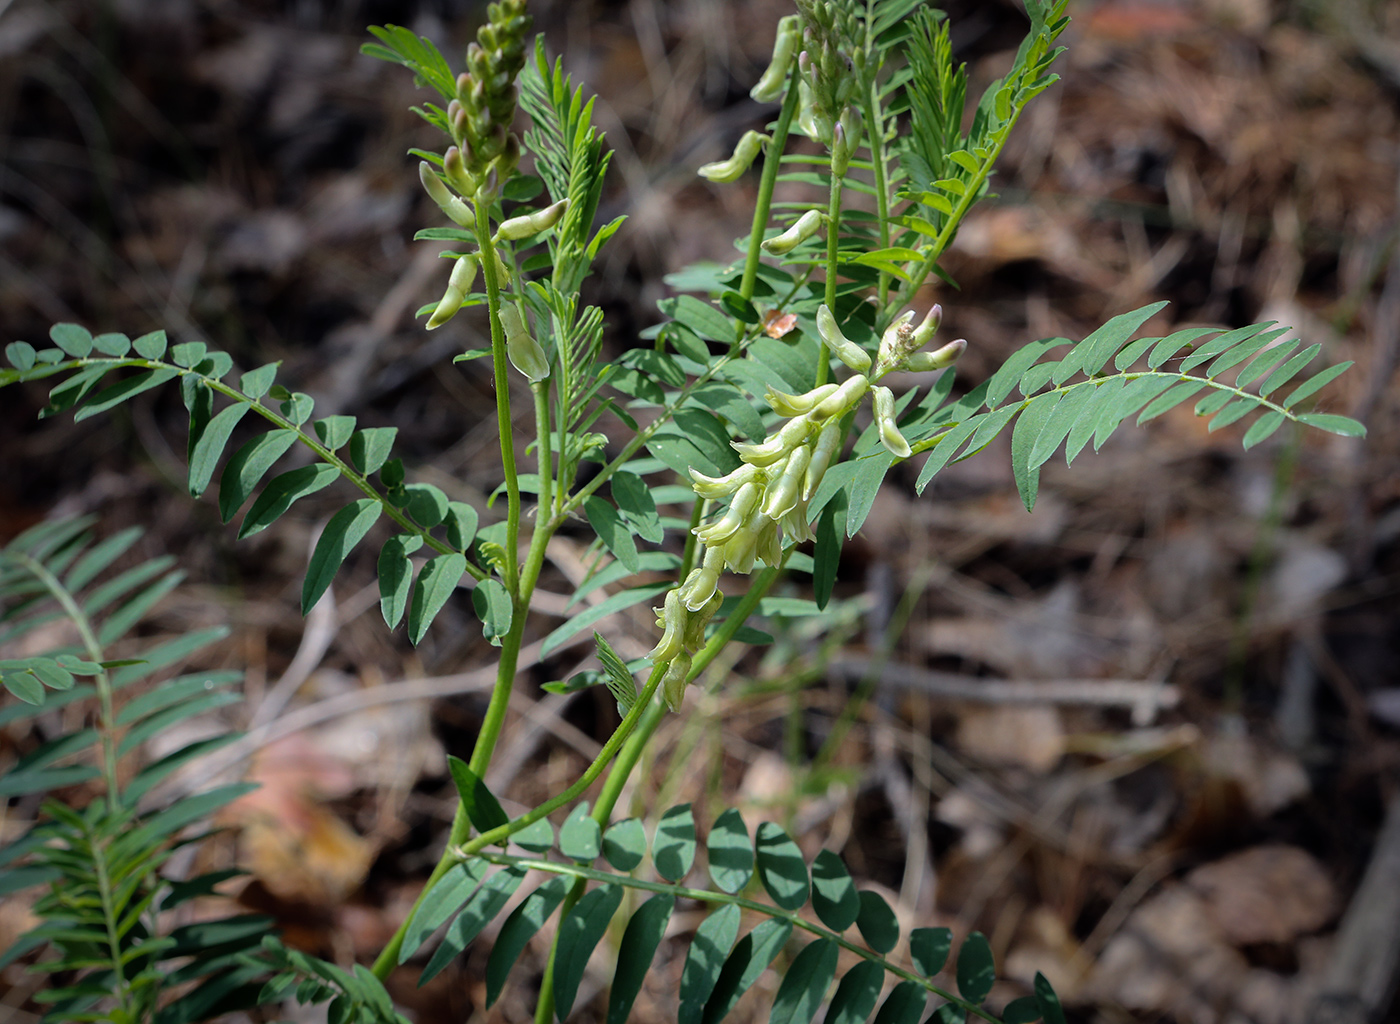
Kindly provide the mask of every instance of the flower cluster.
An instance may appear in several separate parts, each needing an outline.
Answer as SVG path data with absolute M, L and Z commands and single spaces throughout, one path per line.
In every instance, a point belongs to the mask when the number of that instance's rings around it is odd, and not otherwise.
M 693 656 L 703 644 L 705 628 L 721 604 L 718 579 L 724 569 L 748 575 L 758 563 L 776 567 L 781 563 L 784 533 L 797 542 L 813 539 L 807 507 L 845 439 L 841 420 L 871 391 L 875 420 L 882 443 L 895 457 L 909 457 L 912 449 L 897 427 L 893 392 L 874 382 L 894 369 L 933 370 L 951 366 L 967 345 L 960 339 L 932 352 L 921 352 L 940 324 L 941 308 L 935 305 L 918 327 L 912 327 L 913 311 L 900 316 L 884 333 L 876 359 L 843 335 L 832 312 L 823 303 L 817 315 L 818 330 L 829 349 L 855 373 L 844 382 L 824 384 L 798 396 L 768 388 L 765 400 L 786 422 L 759 444 L 730 442 L 742 461 L 741 467 L 718 479 L 691 469 L 693 491 L 706 500 L 730 499 L 723 516 L 693 531 L 701 545 L 698 564 L 678 587 L 668 592 L 663 608 L 655 609 L 663 636 L 649 655 L 655 664 L 669 663 L 662 685 L 670 707 L 679 708 Z

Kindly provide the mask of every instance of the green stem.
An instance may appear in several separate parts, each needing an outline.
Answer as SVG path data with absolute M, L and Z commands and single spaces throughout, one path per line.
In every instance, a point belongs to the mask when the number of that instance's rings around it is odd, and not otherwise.
M 799 93 L 795 81 L 787 92 L 770 142 L 766 150 L 743 275 L 739 291 L 745 299 L 752 299 L 762 252 L 761 245 L 768 222 L 772 198 L 791 125 L 796 113 Z
M 531 387 L 534 398 L 538 452 L 538 463 L 539 491 L 536 518 L 537 524 L 542 525 L 550 520 L 553 500 L 554 472 L 551 444 L 551 429 L 549 413 L 549 378 L 542 381 L 532 383 Z
M 884 126 L 881 118 L 876 75 L 872 75 L 866 94 L 865 128 L 869 142 L 877 207 L 877 217 L 880 236 L 880 249 L 890 248 L 890 234 L 887 155 L 884 138 Z M 883 309 L 888 299 L 890 275 L 884 270 L 879 272 L 877 292 L 879 308 Z M 866 59 L 874 59 L 873 54 Z
M 834 315 L 836 308 L 837 268 L 840 228 L 841 204 L 843 181 L 832 168 L 826 226 L 827 236 L 825 303 Z M 820 342 L 815 385 L 820 386 L 826 382 L 829 371 L 830 355 L 829 349 L 824 339 Z
M 91 622 L 73 596 L 58 578 L 41 562 L 24 553 L 10 555 L 41 583 L 62 608 L 65 614 L 77 629 L 89 661 L 101 664 L 106 658 Z M 113 692 L 107 672 L 103 669 L 94 676 L 94 684 L 99 700 L 99 716 L 102 769 L 109 810 L 116 812 L 120 807 L 115 737 L 116 725 Z
M 508 500 L 504 579 L 507 588 L 513 595 L 518 593 L 518 551 L 521 504 L 519 482 L 515 462 L 513 424 L 510 405 L 508 371 L 509 364 L 503 327 L 500 320 L 501 295 L 495 247 L 491 237 L 488 203 L 476 202 L 475 207 L 477 225 L 476 231 L 481 249 L 480 261 L 486 288 L 500 448 L 504 480 Z

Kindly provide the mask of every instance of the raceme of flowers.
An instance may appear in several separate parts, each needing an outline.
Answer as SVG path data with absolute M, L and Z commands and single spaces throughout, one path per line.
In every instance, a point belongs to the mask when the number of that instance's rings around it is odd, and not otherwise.
M 730 499 L 721 517 L 696 529 L 698 563 L 679 586 L 668 592 L 663 607 L 655 609 L 663 636 L 649 655 L 655 664 L 668 663 L 662 689 L 671 709 L 679 708 L 695 653 L 703 646 L 705 629 L 723 600 L 717 584 L 724 569 L 747 575 L 759 564 L 775 567 L 781 564 L 784 533 L 799 543 L 813 538 L 807 506 L 844 442 L 843 418 L 870 392 L 880 441 L 895 457 L 908 457 L 912 450 L 895 422 L 895 399 L 890 389 L 874 383 L 892 370 L 927 371 L 951 367 L 967 345 L 961 338 L 934 351 L 923 351 L 941 322 L 942 310 L 936 304 L 917 327 L 912 326 L 914 311 L 905 312 L 884 332 L 876 359 L 844 336 L 826 304 L 818 309 L 817 324 L 825 345 L 854 373 L 845 382 L 824 384 L 798 396 L 769 388 L 765 400 L 786 421 L 760 444 L 731 442 L 743 465 L 726 476 L 714 478 L 690 469 L 694 493 L 706 500 Z

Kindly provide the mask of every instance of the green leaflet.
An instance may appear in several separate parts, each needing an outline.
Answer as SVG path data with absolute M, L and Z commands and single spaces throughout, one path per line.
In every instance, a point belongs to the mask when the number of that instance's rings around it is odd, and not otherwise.
M 243 445 L 228 462 L 221 477 L 219 503 L 221 517 L 226 524 L 252 493 L 257 484 L 271 467 L 294 443 L 297 435 L 294 431 L 278 429 L 265 433 Z
M 684 804 L 668 809 L 662 816 L 657 827 L 652 850 L 653 863 L 659 875 L 669 881 L 678 882 L 688 874 L 693 863 L 696 848 L 695 825 L 690 804 Z
M 480 582 L 472 593 L 473 607 L 483 624 L 483 635 L 495 646 L 499 646 L 502 638 L 510 631 L 514 617 L 514 609 L 509 593 L 500 581 L 492 577 Z M 454 553 L 452 557 L 461 558 L 462 571 L 465 571 L 465 558 Z
M 785 973 L 774 1002 L 769 1024 L 810 1024 L 820 1006 L 824 996 L 835 976 L 839 949 L 835 942 L 827 939 L 820 939 L 806 945 L 797 955 Z
M 844 975 L 830 1003 L 824 1024 L 864 1024 L 874 1008 L 882 987 L 884 971 L 880 964 L 869 960 L 861 960 Z
M 981 1004 L 990 992 L 995 982 L 995 967 L 989 943 L 982 933 L 973 931 L 964 941 L 959 951 L 957 966 L 957 981 L 959 993 L 971 1003 Z
M 571 885 L 570 878 L 555 876 L 547 880 L 529 895 L 506 919 L 492 947 L 486 970 L 486 1004 L 488 1008 L 496 1001 L 511 969 L 528 942 L 560 904 Z
M 736 808 L 729 808 L 718 817 L 711 827 L 707 842 L 709 874 L 716 887 L 727 893 L 737 893 L 747 885 L 753 874 L 754 860 L 753 847 L 741 814 Z
M 458 791 L 462 806 L 473 826 L 481 834 L 508 823 L 509 819 L 497 799 L 489 790 L 482 779 L 473 772 L 466 762 L 454 756 L 448 756 L 448 762 L 451 776 Z
M 638 552 L 629 526 L 610 503 L 595 494 L 587 497 L 583 503 L 584 510 L 590 524 L 609 551 L 632 572 L 637 572 L 640 568 Z
M 553 968 L 556 1017 L 562 1022 L 570 1012 L 589 957 L 603 935 L 622 901 L 623 889 L 616 885 L 603 885 L 586 893 L 560 924 Z
M 769 919 L 761 922 L 735 945 L 718 976 L 701 1016 L 701 1024 L 718 1024 L 773 961 L 791 936 L 793 926 L 785 920 Z
M 412 580 L 412 565 L 407 553 L 421 545 L 421 538 L 401 535 L 389 538 L 381 549 L 377 564 L 381 611 L 386 624 L 392 629 L 397 627 L 407 609 Z
M 932 977 L 941 971 L 945 965 L 951 950 L 952 933 L 949 928 L 917 928 L 912 931 L 910 937 L 910 955 L 916 969 L 926 977 Z
M 566 857 L 583 862 L 591 862 L 601 854 L 601 829 L 597 821 L 589 816 L 589 806 L 586 801 L 575 806 L 560 829 L 559 840 L 559 849 Z
M 812 864 L 812 899 L 813 907 L 822 923 L 837 933 L 843 932 L 857 921 L 861 909 L 860 900 L 848 871 L 839 856 L 825 849 L 818 853 Z
M 424 985 L 434 977 L 477 938 L 482 930 L 497 916 L 525 878 L 527 871 L 519 867 L 508 867 L 490 876 L 470 898 L 449 927 L 441 943 L 419 977 L 419 986 Z
M 410 640 L 416 645 L 423 639 L 430 624 L 447 602 L 465 571 L 466 557 L 456 551 L 430 559 L 419 573 L 414 584 L 409 612 L 408 628 Z M 489 580 L 483 582 L 472 595 L 475 604 L 477 594 L 494 581 Z
M 344 560 L 379 518 L 381 506 L 378 501 L 371 499 L 359 499 L 337 512 L 322 531 L 312 555 L 304 581 L 301 600 L 303 615 L 308 614 L 328 588 Z
M 417 909 L 408 921 L 398 961 L 401 964 L 407 961 L 430 935 L 462 907 L 476 889 L 485 873 L 487 865 L 479 860 L 455 864 L 425 893 Z
M 397 427 L 377 427 L 358 430 L 351 435 L 349 442 L 349 455 L 351 463 L 358 472 L 365 476 L 369 476 L 378 471 L 388 459 L 397 431 Z
M 649 899 L 634 913 L 625 930 L 618 950 L 617 967 L 609 995 L 607 1024 L 625 1024 L 635 999 L 641 988 L 675 907 L 675 898 L 668 894 L 657 894 Z
M 889 904 L 877 892 L 866 890 L 858 894 L 860 908 L 856 923 L 862 935 L 871 949 L 882 954 L 890 952 L 898 944 L 900 932 L 898 919 Z
M 646 837 L 644 827 L 639 819 L 631 818 L 616 822 L 607 829 L 602 838 L 602 853 L 610 865 L 619 871 L 630 872 L 640 865 L 646 855 Z
M 256 534 L 267 527 L 288 510 L 295 501 L 330 485 L 339 476 L 339 472 L 333 465 L 315 464 L 288 471 L 273 479 L 267 486 L 248 512 L 239 531 L 240 539 Z
M 700 1024 L 704 1008 L 714 989 L 739 930 L 741 914 L 738 905 L 726 904 L 707 916 L 697 930 L 688 950 L 681 978 L 677 1024 Z
M 885 999 L 874 1019 L 874 1024 L 918 1024 L 922 1017 L 928 994 L 926 990 L 913 981 L 904 981 L 897 985 Z
M 759 825 L 756 841 L 756 861 L 758 874 L 765 889 L 776 905 L 786 910 L 799 910 L 808 901 L 809 883 L 807 867 L 797 846 L 781 827 L 768 821 Z

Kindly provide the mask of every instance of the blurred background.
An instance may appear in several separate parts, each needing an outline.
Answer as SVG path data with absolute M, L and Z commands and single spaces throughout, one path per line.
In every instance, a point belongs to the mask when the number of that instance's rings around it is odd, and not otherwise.
M 1117 312 L 1170 298 L 1147 330 L 1277 320 L 1358 366 L 1325 392 L 1322 408 L 1366 421 L 1366 442 L 1285 430 L 1246 454 L 1234 427 L 1209 435 L 1185 405 L 1066 467 L 1047 463 L 1035 514 L 1020 507 L 1003 443 L 944 472 L 921 498 L 898 470 L 846 554 L 824 641 L 804 623 L 771 622 L 775 646 L 740 650 L 658 734 L 651 770 L 622 803 L 638 814 L 692 800 L 702 825 L 727 804 L 788 824 L 810 857 L 824 844 L 898 907 L 903 924 L 984 930 L 1005 976 L 994 1006 L 1043 970 L 1078 1021 L 1282 1024 L 1307 1018 L 1325 988 L 1387 1020 L 1395 957 L 1365 975 L 1341 923 L 1400 909 L 1356 894 L 1374 854 L 1399 858 L 1400 807 L 1400 409 L 1392 380 L 1400 334 L 1396 196 L 1400 163 L 1400 5 L 1362 0 L 1087 0 L 1072 3 L 1061 82 L 1033 105 L 1014 135 L 988 201 L 967 220 L 945 265 L 962 290 L 940 285 L 946 336 L 970 339 L 958 387 L 975 385 L 1026 340 L 1084 334 Z M 434 39 L 457 64 L 485 9 L 471 0 L 0 0 L 0 334 L 40 343 L 53 321 L 209 342 L 246 368 L 277 359 L 325 413 L 396 426 L 410 473 L 482 508 L 500 479 L 488 369 L 450 357 L 482 343 L 471 310 L 429 336 L 412 311 L 440 296 L 449 269 L 413 231 L 439 222 L 405 150 L 440 143 L 407 107 L 424 99 L 403 70 L 357 55 L 367 23 L 397 22 Z M 224 724 L 254 730 L 239 750 L 263 788 L 230 811 L 230 830 L 200 856 L 251 871 L 239 899 L 277 916 L 291 941 L 344 962 L 378 952 L 436 859 L 455 803 L 444 754 L 468 756 L 492 659 L 465 599 L 454 600 L 417 650 L 378 618 L 373 543 L 358 551 L 308 620 L 295 612 L 312 533 L 338 505 L 332 488 L 244 544 L 184 488 L 184 414 L 175 392 L 151 392 L 98 422 L 36 421 L 44 391 L 30 386 L 0 400 L 0 540 L 49 515 L 94 513 L 105 535 L 137 522 L 151 529 L 130 558 L 176 555 L 190 581 L 146 626 L 154 635 L 230 622 L 217 665 L 248 670 L 247 700 Z M 615 150 L 601 216 L 629 216 L 587 288 L 608 315 L 607 352 L 626 350 L 670 291 L 663 277 L 700 258 L 728 262 L 747 227 L 756 180 L 712 187 L 693 173 L 774 112 L 748 98 L 788 5 L 777 0 L 531 0 L 537 30 L 598 101 L 594 117 Z M 616 720 L 608 695 L 547 696 L 538 685 L 573 673 L 588 651 L 576 646 L 528 669 L 491 785 L 514 813 L 562 787 L 588 762 Z M 526 1021 L 546 946 L 528 949 L 513 989 L 487 1014 L 480 949 L 420 990 L 411 964 L 395 976 L 394 994 L 418 1021 Z M 977 94 L 1008 67 L 1026 21 L 1012 0 L 954 0 L 952 40 Z M 681 908 L 633 1017 L 670 1020 L 693 907 Z M 552 548 L 534 635 L 552 629 L 585 564 L 580 532 Z M 32 1021 L 34 976 L 13 965 L 0 974 L 0 1020 Z M 618 651 L 634 658 L 654 643 L 646 612 L 609 621 Z M 602 1019 L 604 972 L 586 979 L 574 1020 Z M 0 904 L 0 948 L 27 926 L 26 904 Z M 756 1016 L 776 984 L 767 976 L 736 1012 Z M 370 708 L 366 694 L 406 679 L 405 698 Z M 21 801 L 2 824 L 9 839 L 37 812 Z M 6 760 L 34 743 L 14 727 L 0 736 Z

